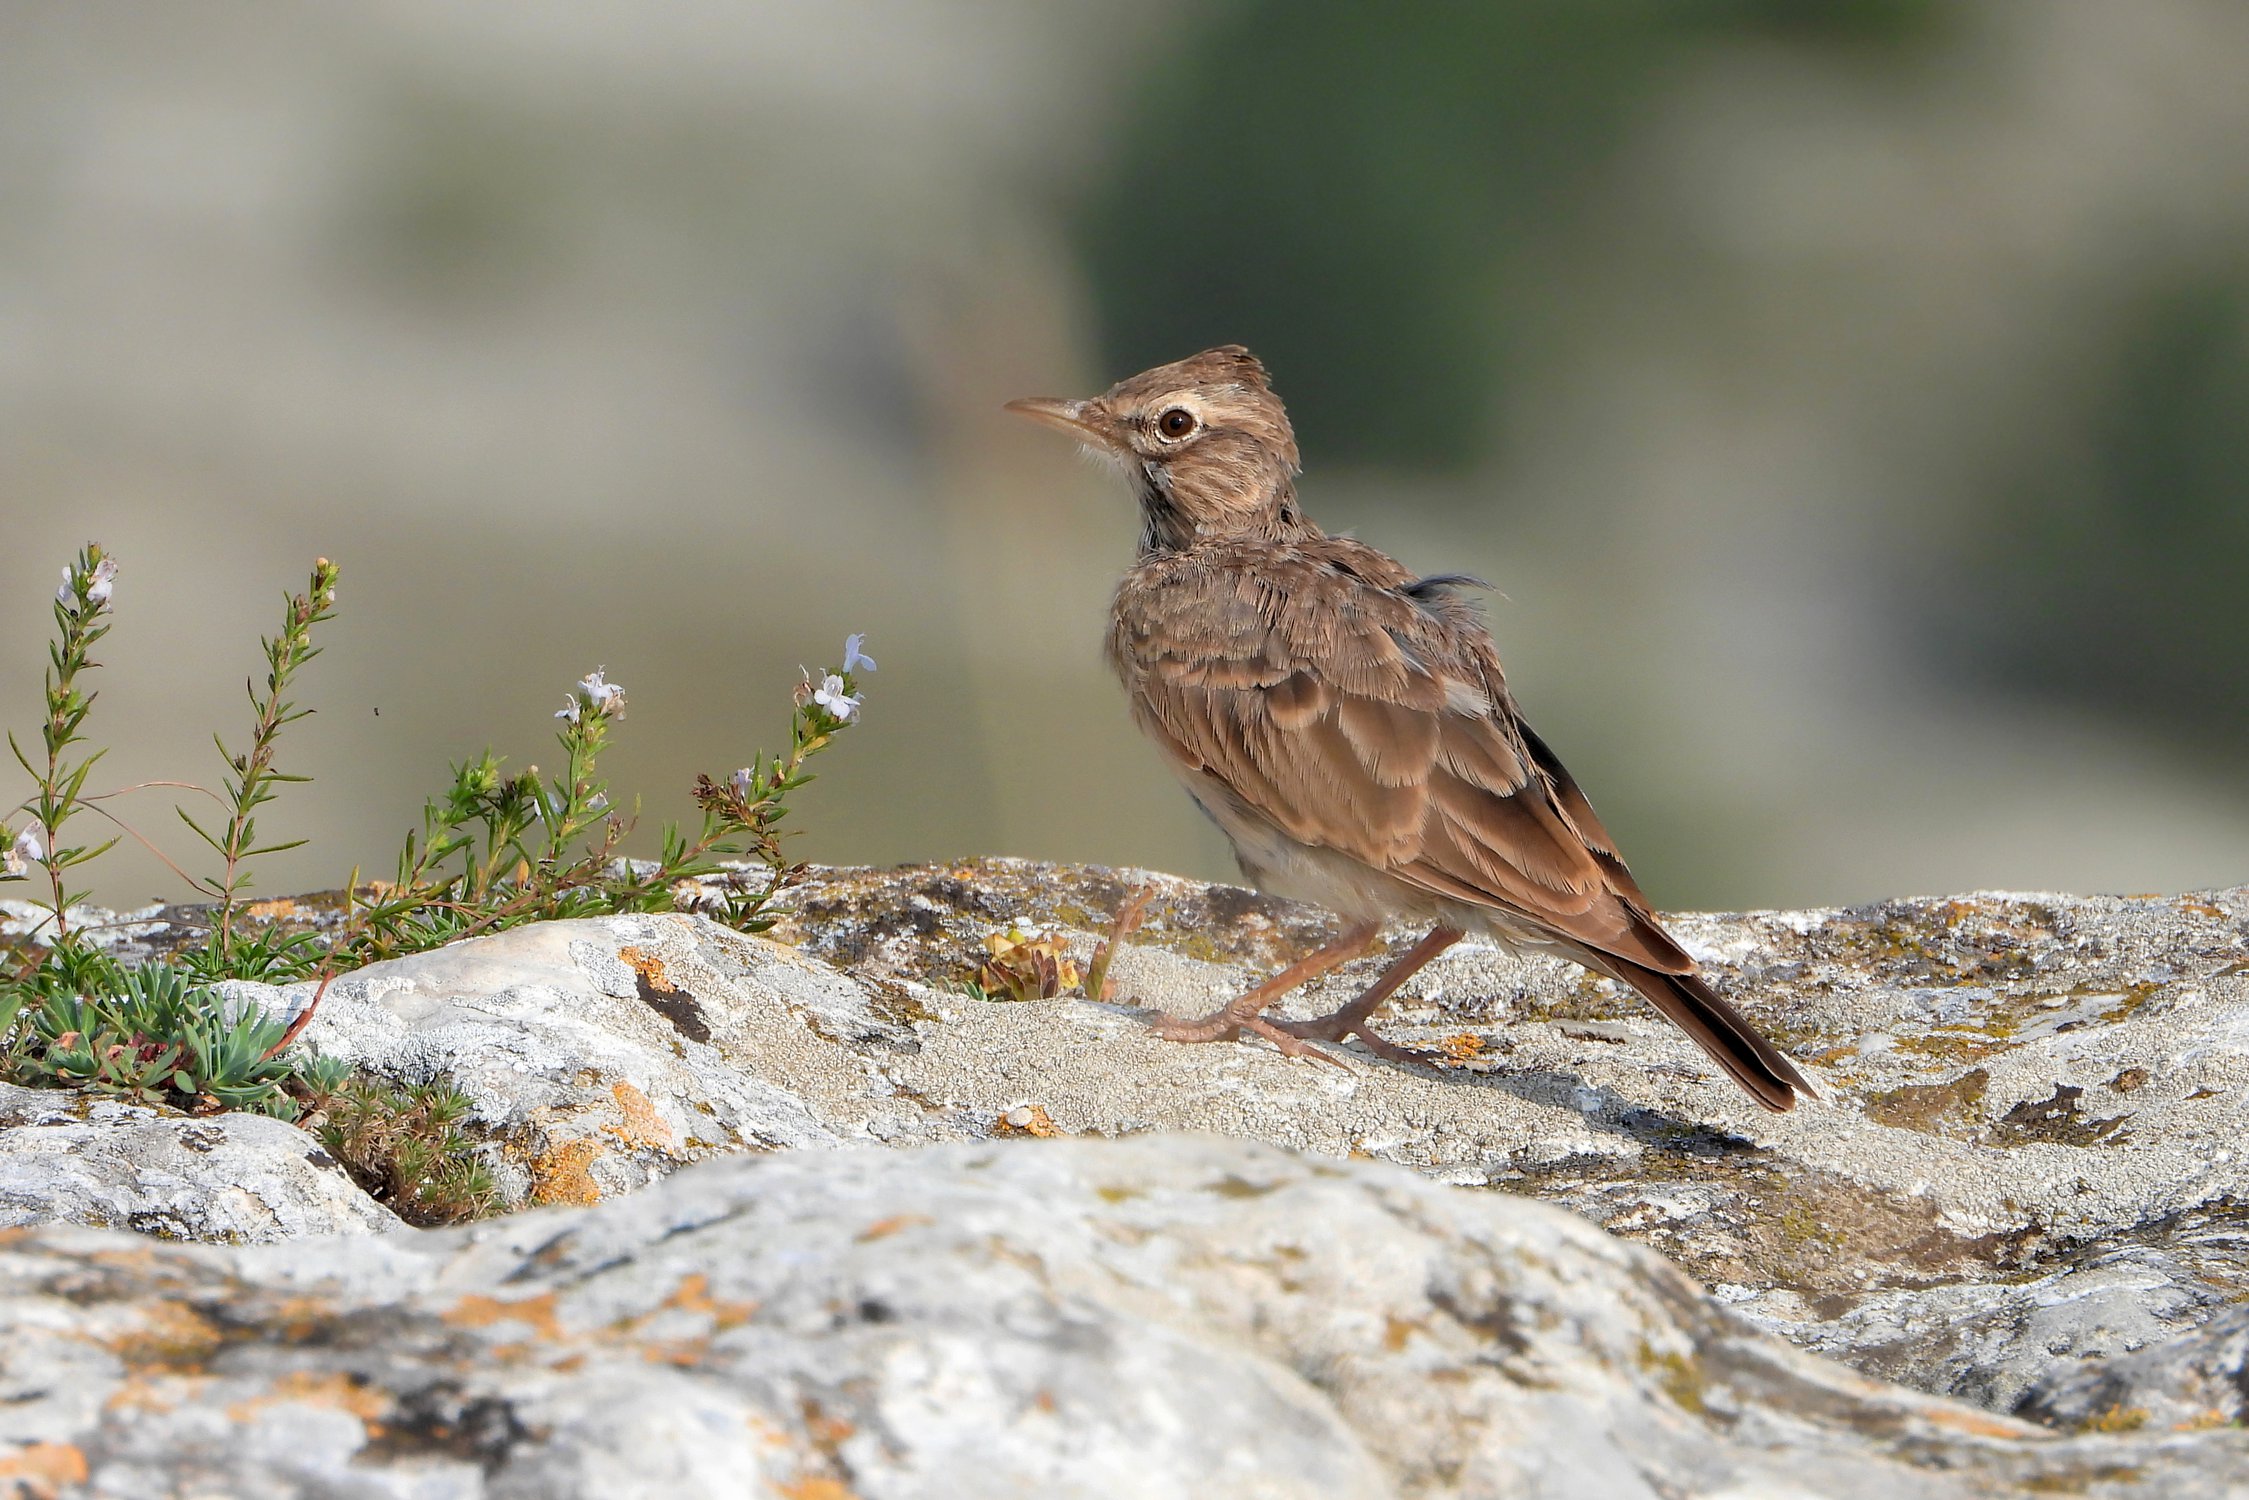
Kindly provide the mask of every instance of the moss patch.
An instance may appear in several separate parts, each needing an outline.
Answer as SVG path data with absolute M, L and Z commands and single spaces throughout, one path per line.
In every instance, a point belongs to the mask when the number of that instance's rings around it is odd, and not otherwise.
M 1902 1086 L 1867 1098 L 1866 1114 L 1879 1124 L 1931 1134 L 1962 1135 L 1980 1118 L 1980 1107 L 1989 1086 L 1989 1073 L 1976 1067 L 1945 1083 Z

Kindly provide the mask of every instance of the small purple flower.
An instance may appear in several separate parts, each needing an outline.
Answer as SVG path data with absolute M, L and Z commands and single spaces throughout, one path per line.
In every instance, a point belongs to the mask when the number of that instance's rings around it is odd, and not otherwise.
M 865 637 L 863 633 L 853 633 L 846 638 L 843 672 L 849 674 L 862 667 L 870 673 L 878 670 L 875 660 L 865 655 L 861 649 Z
M 733 772 L 730 778 L 731 787 L 738 798 L 747 801 L 751 795 L 757 775 L 753 767 L 742 767 Z
M 607 714 L 622 706 L 624 699 L 624 691 L 621 686 L 607 682 L 604 676 L 605 668 L 597 668 L 577 685 L 592 711 L 598 714 Z
M 826 675 L 818 689 L 812 695 L 812 701 L 839 721 L 850 722 L 861 704 L 861 699 L 848 693 L 842 676 L 830 673 Z
M 16 836 L 0 861 L 8 875 L 19 876 L 25 873 L 30 864 L 44 863 L 46 852 L 38 825 L 29 823 Z
M 115 561 L 104 557 L 85 576 L 86 606 L 91 613 L 100 613 L 109 607 L 118 570 Z M 78 606 L 78 591 L 81 575 L 74 567 L 66 566 L 62 570 L 62 582 L 56 593 L 57 602 L 76 614 Z
M 605 678 L 605 668 L 598 668 L 578 682 L 576 691 L 567 698 L 564 706 L 553 715 L 574 724 L 579 723 L 583 713 L 589 712 L 598 717 L 614 713 L 623 706 L 625 699 L 621 685 L 609 683 Z

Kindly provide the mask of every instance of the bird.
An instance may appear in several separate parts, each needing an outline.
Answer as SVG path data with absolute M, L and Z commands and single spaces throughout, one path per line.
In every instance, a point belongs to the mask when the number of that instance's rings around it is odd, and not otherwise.
M 1419 576 L 1367 542 L 1322 531 L 1298 502 L 1299 451 L 1289 418 L 1259 359 L 1231 343 L 1131 376 L 1091 399 L 1023 397 L 1005 408 L 1062 430 L 1123 473 L 1139 501 L 1138 556 L 1115 591 L 1106 651 L 1139 726 L 1233 848 L 1245 878 L 1260 891 L 1329 908 L 1345 923 L 1338 938 L 1200 1019 L 1155 1012 L 1157 1034 L 1182 1043 L 1264 1038 L 1292 1057 L 1353 1040 L 1378 1057 L 1405 1063 L 1429 1059 L 1376 1033 L 1371 1018 L 1412 974 L 1471 932 L 1512 951 L 1555 953 L 1635 990 L 1690 1037 L 1762 1107 L 1780 1113 L 1815 1091 L 1795 1065 L 1719 994 L 1662 924 L 1579 785 L 1522 716 L 1465 574 Z M 1431 926 L 1352 1001 L 1311 1021 L 1275 1019 L 1266 1010 L 1286 993 L 1369 952 L 1393 917 Z

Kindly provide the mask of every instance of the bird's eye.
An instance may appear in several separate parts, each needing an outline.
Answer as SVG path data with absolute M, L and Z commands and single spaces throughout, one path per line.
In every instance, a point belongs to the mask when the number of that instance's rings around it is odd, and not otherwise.
M 1194 431 L 1197 425 L 1197 420 L 1193 413 L 1183 407 L 1174 407 L 1164 411 L 1157 419 L 1156 426 L 1160 435 L 1168 439 L 1177 440 L 1185 437 Z

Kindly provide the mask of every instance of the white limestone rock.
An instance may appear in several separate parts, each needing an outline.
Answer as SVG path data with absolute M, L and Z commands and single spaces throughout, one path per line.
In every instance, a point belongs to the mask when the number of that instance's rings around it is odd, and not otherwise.
M 707 1163 L 596 1209 L 535 1212 L 456 1230 L 252 1248 L 156 1247 L 116 1234 L 59 1227 L 0 1241 L 1 1466 L 84 1475 L 72 1494 L 286 1499 L 333 1496 L 625 1500 L 692 1494 L 918 1500 L 1014 1495 L 1135 1500 L 1220 1494 L 1329 1500 L 1381 1497 L 1962 1497 L 2035 1492 L 2196 1500 L 2230 1493 L 2249 1464 L 2249 1433 L 2067 1437 L 1868 1379 L 1794 1349 L 1713 1304 L 1669 1264 L 1567 1215 L 1510 1195 L 1451 1190 L 1384 1163 L 1342 1163 L 1209 1136 L 956 1145 L 928 1151 L 811 1150 Z

